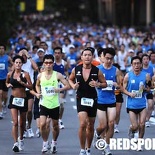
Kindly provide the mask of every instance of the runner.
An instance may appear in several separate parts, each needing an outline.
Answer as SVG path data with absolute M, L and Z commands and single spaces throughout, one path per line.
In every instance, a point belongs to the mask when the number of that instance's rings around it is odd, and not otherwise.
M 94 139 L 98 139 L 99 137 L 103 133 L 105 137 L 106 143 L 107 143 L 106 147 L 103 151 L 103 153 L 107 155 L 111 155 L 113 153 L 111 153 L 109 145 L 110 145 L 110 138 L 112 138 L 114 133 L 114 126 L 116 115 L 116 106 L 115 89 L 121 88 L 120 87 L 120 83 L 119 79 L 120 74 L 119 70 L 115 67 L 113 65 L 114 58 L 115 54 L 115 50 L 112 48 L 104 48 L 106 49 L 100 48 L 102 49 L 98 50 L 98 56 L 99 56 L 102 63 L 102 64 L 98 66 L 105 78 L 108 86 L 106 88 L 102 89 L 98 88 L 97 90 L 98 94 L 97 116 L 98 116 L 99 124 L 97 128 L 96 129 L 94 136 L 95 136 Z M 105 133 L 106 131 L 106 135 Z
M 145 131 L 145 124 L 147 111 L 146 110 L 146 91 L 150 91 L 149 87 L 146 84 L 150 79 L 149 75 L 145 72 L 141 71 L 142 61 L 140 57 L 136 56 L 131 59 L 132 69 L 132 71 L 131 71 L 125 75 L 123 83 L 123 93 L 127 95 L 127 102 L 126 106 L 127 110 L 127 113 L 129 113 L 130 120 L 131 124 L 129 128 L 129 132 L 128 134 L 130 139 L 135 137 L 134 136 L 134 135 L 138 130 L 139 134 L 139 138 L 143 138 Z M 143 149 L 141 148 L 140 148 L 136 151 L 140 151 Z
M 14 71 L 12 71 L 7 74 L 6 83 L 7 88 L 11 88 L 12 90 L 12 92 L 10 98 L 8 107 L 11 111 L 12 120 L 13 122 L 12 133 L 14 141 L 14 144 L 12 149 L 14 152 L 18 152 L 22 150 L 24 150 L 24 142 L 23 135 L 25 127 L 26 113 L 28 109 L 28 101 L 26 97 L 26 93 L 25 88 L 32 89 L 32 85 L 31 80 L 29 74 L 21 69 L 22 66 L 24 62 L 24 59 L 20 56 L 18 55 L 13 58 L 14 66 Z M 20 128 L 20 135 L 18 139 L 18 136 L 18 127 Z M 19 122 L 20 124 L 18 125 L 18 111 L 19 113 Z
M 62 59 L 62 48 L 60 47 L 56 47 L 53 49 L 54 53 L 55 61 L 54 63 L 53 70 L 58 72 L 61 73 L 66 79 L 66 74 L 67 74 L 66 72 L 68 67 L 67 62 Z M 59 127 L 60 129 L 64 129 L 65 127 L 62 120 L 63 115 L 64 111 L 64 105 L 66 102 L 65 98 L 66 96 L 66 91 L 62 91 L 64 92 L 60 92 L 59 97 L 60 97 L 59 101 L 60 103 L 60 107 L 59 122 Z M 63 85 L 60 81 L 59 84 L 60 88 L 64 86 Z
M 7 101 L 8 89 L 5 84 L 6 78 L 8 72 L 9 64 L 11 67 L 12 63 L 13 65 L 11 57 L 6 54 L 5 52 L 6 48 L 5 45 L 1 44 L 0 45 L 0 119 L 3 119 L 4 114 L 7 112 Z
M 33 59 L 32 61 L 32 57 L 28 54 L 28 50 L 25 48 L 21 48 L 19 51 L 19 55 L 23 57 L 24 59 L 24 64 L 22 65 L 22 69 L 28 72 L 29 72 L 29 74 L 31 79 L 32 85 L 34 82 L 34 71 L 38 71 L 38 69 L 37 65 Z M 30 90 L 26 88 L 26 95 L 28 99 L 28 110 L 26 115 L 27 119 L 27 126 L 24 133 L 24 138 L 28 137 L 30 138 L 34 137 L 34 134 L 31 126 L 32 122 L 32 114 L 34 113 L 32 113 L 34 101 L 34 97 L 30 92 Z
M 120 120 L 120 116 L 121 112 L 122 104 L 124 101 L 122 91 L 121 89 L 115 89 L 116 103 L 116 115 L 115 122 L 114 131 L 115 133 L 119 133 L 119 128 L 118 127 Z M 113 64 L 113 66 L 117 67 L 119 69 L 120 77 L 119 75 L 121 84 L 122 86 L 123 82 L 122 84 L 123 81 L 123 77 L 124 77 L 122 72 L 120 70 L 120 66 L 118 64 Z
M 47 130 L 46 123 L 47 125 L 47 119 L 50 118 L 52 119 L 52 133 L 53 137 L 51 144 L 51 151 L 52 153 L 56 153 L 57 151 L 56 145 L 57 143 L 57 139 L 59 135 L 59 128 L 58 124 L 59 116 L 59 92 L 64 91 L 70 88 L 70 87 L 67 81 L 63 76 L 62 74 L 55 71 L 53 71 L 54 58 L 53 55 L 45 55 L 43 59 L 43 61 L 44 71 L 38 75 L 37 81 L 36 84 L 36 89 L 37 93 L 42 95 L 42 97 L 40 105 L 40 130 L 43 141 L 43 146 L 42 151 L 43 153 L 48 151 L 49 150 L 49 146 L 48 137 L 49 133 Z M 58 88 L 58 81 L 60 81 L 63 83 L 64 87 L 60 88 Z
M 153 99 L 153 95 L 151 91 L 149 92 L 148 92 L 146 96 L 147 100 L 147 110 L 146 121 L 145 125 L 146 127 L 150 127 L 150 124 L 149 119 L 150 119 L 154 106 L 153 108 L 154 104 Z M 149 74 L 152 81 L 152 78 L 154 74 L 154 70 L 152 66 L 150 65 L 149 64 L 149 55 L 145 54 L 143 54 L 142 57 L 142 71 L 143 71 Z M 149 84 L 148 82 L 148 84 L 150 88 L 152 87 L 151 82 L 151 80 Z
M 94 132 L 94 125 L 96 116 L 97 108 L 97 96 L 96 87 L 105 88 L 107 85 L 105 79 L 103 75 L 99 69 L 93 65 L 91 63 L 93 59 L 94 50 L 91 49 L 93 48 L 87 48 L 83 50 L 81 54 L 81 58 L 83 62 L 83 64 L 79 65 L 73 69 L 69 78 L 69 82 L 72 88 L 77 90 L 77 109 L 79 120 L 80 125 L 79 130 L 79 137 L 81 149 L 79 155 L 90 155 L 90 150 Z

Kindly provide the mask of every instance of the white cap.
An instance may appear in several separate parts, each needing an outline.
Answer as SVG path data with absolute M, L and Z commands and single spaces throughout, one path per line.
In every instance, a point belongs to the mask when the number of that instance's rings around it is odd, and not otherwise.
M 37 51 L 37 53 L 40 52 L 45 52 L 43 48 L 39 48 Z
M 134 50 L 133 49 L 129 49 L 128 52 L 130 52 L 134 53 Z
M 69 48 L 75 48 L 75 46 L 71 44 L 70 46 L 69 44 Z

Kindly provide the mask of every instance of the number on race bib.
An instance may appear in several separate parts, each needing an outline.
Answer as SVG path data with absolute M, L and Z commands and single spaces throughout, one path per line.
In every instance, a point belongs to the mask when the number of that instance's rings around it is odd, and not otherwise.
M 12 104 L 19 107 L 24 107 L 24 98 L 15 98 L 17 97 L 13 98 L 13 100 Z
M 86 106 L 93 107 L 94 101 L 93 99 L 89 98 L 81 98 L 81 105 Z
M 133 91 L 131 92 L 136 94 L 135 98 L 142 98 L 142 92 L 139 92 L 139 90 L 131 90 Z

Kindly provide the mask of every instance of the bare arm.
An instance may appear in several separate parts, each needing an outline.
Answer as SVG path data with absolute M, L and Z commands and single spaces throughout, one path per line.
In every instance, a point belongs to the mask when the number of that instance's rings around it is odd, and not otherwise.
M 40 73 L 37 78 L 36 84 L 35 88 L 36 86 L 36 92 L 39 94 L 41 94 L 41 90 L 40 83 L 41 73 Z
M 116 71 L 116 84 L 114 81 L 114 85 L 116 89 L 118 89 L 122 90 L 122 88 L 123 76 L 120 70 L 118 68 Z
M 57 72 L 57 79 L 61 81 L 61 82 L 64 86 L 61 88 L 59 88 L 59 92 L 62 91 L 64 91 L 70 89 L 70 86 L 68 82 L 61 73 Z
M 75 69 L 74 67 L 69 77 L 69 82 L 70 86 L 74 89 L 78 89 L 79 85 L 79 82 L 75 82 Z
M 133 94 L 130 92 L 129 92 L 126 90 L 128 82 L 128 73 L 127 73 L 124 78 L 123 83 L 123 93 L 131 97 L 134 97 L 131 95 L 135 95 Z
M 98 80 L 99 82 L 96 83 L 96 87 L 105 88 L 107 87 L 107 83 L 103 74 L 99 69 Z
M 10 84 L 10 77 L 12 73 L 13 72 L 9 72 L 7 75 L 6 80 L 6 87 L 8 88 L 12 87 L 12 84 Z

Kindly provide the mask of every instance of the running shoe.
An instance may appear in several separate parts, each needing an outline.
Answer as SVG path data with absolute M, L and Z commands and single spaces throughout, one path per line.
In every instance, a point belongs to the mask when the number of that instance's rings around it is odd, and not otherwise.
M 150 122 L 148 121 L 145 122 L 145 127 L 150 127 Z
M 3 119 L 4 117 L 2 112 L 0 112 L 0 119 Z
M 34 134 L 32 128 L 28 128 L 30 129 L 27 129 L 28 137 L 30 138 L 34 137 Z
M 51 148 L 50 152 L 53 154 L 57 153 L 57 148 L 56 147 L 57 143 L 55 142 L 51 142 L 51 146 L 50 150 Z
M 129 132 L 128 133 L 129 139 L 135 138 L 134 137 L 134 133 L 136 132 L 132 132 L 130 128 L 129 127 Z
M 24 139 L 20 140 L 20 137 L 18 137 L 19 150 L 19 151 L 23 151 L 24 149 Z
M 59 127 L 60 129 L 64 129 L 65 127 L 62 121 L 62 120 L 59 119 Z
M 49 142 L 47 141 L 48 142 L 43 142 L 42 153 L 46 153 L 49 149 Z
M 23 138 L 27 138 L 28 137 L 28 133 L 27 130 L 25 130 L 23 136 Z
M 40 138 L 39 137 L 41 136 L 40 130 L 38 128 L 36 131 L 36 137 Z
M 15 152 L 19 152 L 19 146 L 17 141 L 16 144 L 15 142 L 12 148 L 13 151 Z
M 91 155 L 90 150 L 91 149 L 86 149 L 86 155 Z
M 85 150 L 81 150 L 79 154 L 80 155 L 87 155 Z
M 7 105 L 5 105 L 3 104 L 2 110 L 3 114 L 6 114 L 7 112 Z
M 119 133 L 119 130 L 117 125 L 115 125 L 114 132 L 115 133 Z
M 107 145 L 107 147 L 103 150 L 102 154 L 105 155 L 112 155 L 112 153 L 111 153 L 109 145 Z

